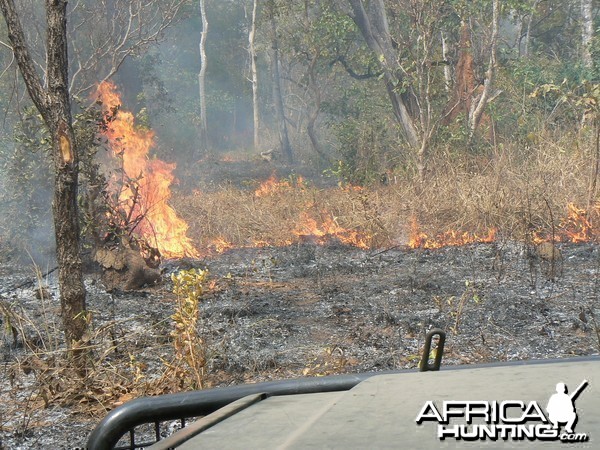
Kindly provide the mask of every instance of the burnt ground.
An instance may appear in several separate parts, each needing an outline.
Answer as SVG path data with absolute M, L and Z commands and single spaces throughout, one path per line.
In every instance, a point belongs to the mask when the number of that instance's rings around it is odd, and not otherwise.
M 470 364 L 483 362 L 565 357 L 600 353 L 600 309 L 598 273 L 600 269 L 600 248 L 594 244 L 562 244 L 562 260 L 555 263 L 556 279 L 550 281 L 548 263 L 541 262 L 519 242 L 509 242 L 444 248 L 437 250 L 412 250 L 400 248 L 365 251 L 332 243 L 322 247 L 309 242 L 282 248 L 237 249 L 205 261 L 173 261 L 165 266 L 167 273 L 182 268 L 207 268 L 217 285 L 202 298 L 200 331 L 208 347 L 208 383 L 214 386 L 301 376 L 416 367 L 425 332 L 435 326 L 447 330 L 448 338 L 443 364 Z M 36 376 L 14 369 L 26 354 L 22 348 L 14 346 L 9 332 L 2 339 L 3 379 L 1 386 L 0 449 L 71 448 L 84 445 L 88 434 L 98 420 L 81 413 L 81 405 L 38 407 Z M 145 378 L 157 377 L 163 362 L 173 351 L 169 344 L 173 303 L 170 281 L 138 292 L 108 294 L 99 282 L 89 279 L 89 308 L 94 311 L 94 328 L 111 323 L 115 334 L 128 340 Z M 31 324 L 41 324 L 58 311 L 58 300 L 50 300 L 43 308 L 32 287 L 11 288 L 31 278 L 31 268 L 19 269 L 6 263 L 2 267 L 2 296 L 6 304 L 30 317 L 27 333 L 36 333 Z

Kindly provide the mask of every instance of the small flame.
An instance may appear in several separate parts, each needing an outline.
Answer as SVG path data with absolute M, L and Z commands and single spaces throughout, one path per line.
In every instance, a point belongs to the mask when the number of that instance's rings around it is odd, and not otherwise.
M 349 245 L 364 249 L 370 248 L 369 244 L 370 238 L 362 233 L 355 230 L 350 230 L 342 227 L 336 222 L 335 218 L 324 214 L 325 218 L 320 224 L 306 213 L 302 213 L 301 222 L 293 234 L 301 238 L 313 238 L 317 243 L 322 245 L 333 238 L 338 240 L 343 243 Z
M 345 192 L 363 192 L 364 190 L 365 189 L 361 186 L 354 185 L 350 184 L 344 184 L 346 185 L 341 185 L 340 188 Z
M 300 188 L 304 188 L 304 179 L 300 176 L 297 177 L 294 182 L 287 179 L 278 179 L 274 172 L 270 178 L 260 184 L 258 188 L 254 192 L 255 197 L 262 197 L 271 196 L 276 193 L 284 191 L 293 189 L 295 187 Z
M 210 242 L 208 246 L 209 252 L 213 252 L 219 254 L 223 253 L 226 251 L 235 247 L 232 243 L 221 237 L 219 237 Z
M 584 209 L 576 207 L 573 203 L 569 203 L 567 206 L 568 213 L 566 218 L 561 225 L 570 241 L 575 243 L 582 242 L 589 242 L 592 238 L 594 234 L 593 226 L 591 222 L 587 211 Z
M 440 248 L 448 246 L 458 246 L 476 243 L 490 243 L 496 240 L 497 228 L 489 228 L 486 235 L 480 236 L 474 233 L 451 230 L 439 234 L 434 237 L 429 236 L 421 230 L 417 219 L 413 216 L 411 222 L 411 229 L 408 246 L 412 248 L 420 248 L 431 249 Z
M 105 133 L 114 156 L 121 156 L 125 173 L 130 180 L 137 180 L 140 189 L 126 183 L 118 199 L 124 206 L 126 216 L 140 221 L 135 230 L 149 242 L 153 243 L 164 257 L 197 256 L 197 252 L 186 234 L 188 226 L 167 203 L 171 196 L 170 187 L 175 179 L 173 172 L 176 166 L 148 156 L 150 150 L 154 144 L 154 135 L 153 131 L 137 127 L 132 113 L 116 109 L 122 104 L 114 83 L 104 82 L 98 86 L 97 93 L 106 114 L 116 114 Z

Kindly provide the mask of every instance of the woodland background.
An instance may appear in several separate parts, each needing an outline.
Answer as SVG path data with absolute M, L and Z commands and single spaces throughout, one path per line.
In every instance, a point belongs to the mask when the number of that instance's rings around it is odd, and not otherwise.
M 0 393 L 9 410 L 0 412 L 0 429 L 23 448 L 58 447 L 77 428 L 81 445 L 94 424 L 62 420 L 79 412 L 101 415 L 133 397 L 283 377 L 415 366 L 424 330 L 436 325 L 447 329 L 454 346 L 447 354 L 453 363 L 593 354 L 600 344 L 598 270 L 600 139 L 600 51 L 598 3 L 590 0 L 74 0 L 66 4 L 69 88 L 80 176 L 76 202 L 65 202 L 73 213 L 71 233 L 81 232 L 85 276 L 75 255 L 77 293 L 55 276 L 56 255 L 51 202 L 62 181 L 60 121 L 53 121 L 46 100 L 33 105 L 21 76 L 5 21 L 0 21 L 0 305 L 4 367 Z M 50 97 L 64 73 L 46 38 L 46 9 L 59 16 L 64 0 L 0 0 L 4 16 L 13 3 L 22 24 L 41 98 Z M 189 251 L 159 255 L 156 235 L 139 233 L 158 203 L 166 199 L 182 221 Z M 128 132 L 152 144 L 138 172 L 125 174 L 123 158 L 133 140 L 114 131 L 121 116 L 131 125 Z M 148 167 L 166 167 L 172 191 L 143 211 L 139 194 L 153 171 Z M 113 287 L 91 272 L 117 272 L 127 265 L 139 277 Z M 117 104 L 98 103 L 98 85 L 110 81 L 121 97 Z M 74 241 L 62 229 L 63 246 Z M 73 339 L 68 325 L 80 323 Z
M 420 222 L 435 223 L 437 217 L 448 226 L 463 225 L 475 229 L 484 222 L 512 222 L 507 218 L 541 210 L 538 222 L 548 221 L 548 205 L 559 219 L 570 201 L 591 210 L 597 196 L 599 71 L 598 5 L 591 0 L 435 1 L 417 0 L 395 1 L 276 1 L 89 1 L 81 0 L 68 4 L 68 21 L 71 93 L 79 127 L 93 133 L 94 122 L 85 116 L 93 102 L 96 85 L 110 78 L 122 93 L 123 107 L 134 112 L 138 126 L 154 130 L 156 142 L 152 156 L 178 164 L 179 189 L 184 194 L 196 189 L 206 161 L 242 161 L 260 165 L 272 158 L 296 172 L 308 170 L 314 175 L 357 185 L 402 185 L 403 204 L 399 208 L 419 209 Z M 7 41 L 2 41 L 0 56 L 0 107 L 3 112 L 0 139 L 1 184 L 0 195 L 2 242 L 8 251 L 53 252 L 50 214 L 51 172 L 48 156 L 48 138 L 28 98 Z M 44 61 L 44 7 L 38 2 L 21 0 L 28 41 L 40 69 Z M 203 64 L 199 44 L 205 48 Z

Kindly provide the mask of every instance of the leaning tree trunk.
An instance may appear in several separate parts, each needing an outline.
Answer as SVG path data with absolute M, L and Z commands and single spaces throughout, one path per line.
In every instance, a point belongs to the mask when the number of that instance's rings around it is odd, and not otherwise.
M 401 125 L 409 145 L 414 149 L 419 149 L 421 145 L 418 131 L 405 103 L 396 86 L 402 85 L 403 78 L 400 67 L 398 67 L 397 58 L 390 35 L 385 8 L 382 0 L 372 1 L 368 13 L 362 0 L 349 0 L 353 15 L 353 19 L 360 31 L 368 46 L 375 54 L 382 70 L 388 96 L 391 102 L 396 120 Z
M 490 46 L 490 56 L 482 93 L 478 100 L 471 103 L 468 119 L 469 133 L 469 145 L 472 143 L 484 113 L 486 106 L 499 94 L 492 91 L 494 83 L 497 65 L 497 46 L 499 30 L 500 11 L 499 0 L 493 0 L 492 5 L 493 9 L 492 26 L 492 32 Z
M 66 31 L 66 0 L 46 0 L 47 38 L 46 48 L 47 54 L 47 90 L 43 86 L 41 80 L 35 68 L 26 43 L 22 25 L 14 4 L 14 0 L 0 0 L 0 7 L 6 21 L 8 33 L 19 68 L 31 98 L 42 117 L 52 137 L 52 153 L 55 172 L 53 210 L 59 277 L 62 323 L 67 345 L 74 355 L 81 355 L 80 345 L 87 329 L 86 298 L 80 254 L 80 239 L 77 200 L 78 178 L 78 155 L 73 131 L 68 88 L 68 61 Z

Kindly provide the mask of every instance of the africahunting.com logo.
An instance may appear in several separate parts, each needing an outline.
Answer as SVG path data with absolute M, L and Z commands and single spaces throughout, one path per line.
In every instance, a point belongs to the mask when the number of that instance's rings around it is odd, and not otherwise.
M 574 401 L 589 383 L 585 379 L 572 394 L 568 394 L 568 387 L 562 381 L 556 385 L 556 392 L 550 398 L 544 411 L 536 401 L 524 402 L 519 400 L 493 401 L 443 401 L 439 407 L 432 401 L 426 402 L 416 418 L 416 423 L 420 425 L 424 422 L 437 422 L 437 436 L 440 440 L 451 439 L 470 441 L 490 439 L 494 441 L 499 439 L 520 441 L 527 440 L 559 441 L 568 442 L 585 442 L 589 440 L 588 433 L 576 433 L 575 428 L 578 418 Z M 453 421 L 460 422 L 452 424 Z

